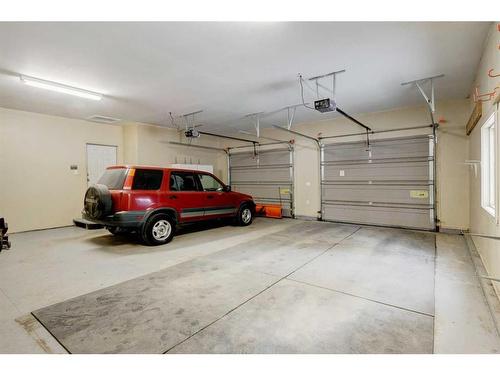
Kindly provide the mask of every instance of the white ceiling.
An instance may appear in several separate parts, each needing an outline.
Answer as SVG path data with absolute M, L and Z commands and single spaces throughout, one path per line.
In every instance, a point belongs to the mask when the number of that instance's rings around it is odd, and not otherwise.
M 297 74 L 302 73 L 305 78 L 341 69 L 348 70 L 337 78 L 337 101 L 340 107 L 350 113 L 368 112 L 423 103 L 415 88 L 399 85 L 404 81 L 444 73 L 445 77 L 436 82 L 437 99 L 465 98 L 473 81 L 489 23 L 468 22 L 460 23 L 353 23 L 329 22 L 325 23 L 0 23 L 0 106 L 4 107 L 77 118 L 86 118 L 96 114 L 132 121 L 169 125 L 168 111 L 178 115 L 202 109 L 203 113 L 195 119 L 208 130 L 250 129 L 251 125 L 248 119 L 241 118 L 248 113 L 270 111 L 301 102 Z M 106 97 L 99 103 L 23 85 L 18 78 L 19 73 L 103 93 Z M 338 116 L 334 113 L 322 114 L 300 107 L 295 118 L 299 122 Z M 264 124 L 284 122 L 283 112 L 263 119 Z M 312 93 L 306 89 L 306 100 L 314 100 Z

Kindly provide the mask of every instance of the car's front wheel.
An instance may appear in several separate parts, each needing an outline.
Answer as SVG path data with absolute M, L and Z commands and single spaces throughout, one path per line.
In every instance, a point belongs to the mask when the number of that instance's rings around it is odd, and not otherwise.
M 174 235 L 175 229 L 175 223 L 173 219 L 167 215 L 163 214 L 156 214 L 149 218 L 143 227 L 142 232 L 142 240 L 148 245 L 160 245 L 165 244 L 171 241 Z
M 241 226 L 246 226 L 251 224 L 253 219 L 253 212 L 249 204 L 243 204 L 240 208 L 237 215 L 236 220 L 237 224 Z

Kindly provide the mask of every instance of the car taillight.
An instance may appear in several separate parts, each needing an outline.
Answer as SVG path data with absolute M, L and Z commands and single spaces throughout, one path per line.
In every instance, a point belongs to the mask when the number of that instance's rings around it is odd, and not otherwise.
M 132 168 L 128 170 L 127 176 L 124 183 L 123 189 L 126 190 L 131 190 L 132 185 L 133 183 L 133 179 L 135 175 L 135 169 Z

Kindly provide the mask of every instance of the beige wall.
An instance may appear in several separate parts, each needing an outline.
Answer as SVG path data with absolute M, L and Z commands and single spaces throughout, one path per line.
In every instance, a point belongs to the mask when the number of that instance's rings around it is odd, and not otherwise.
M 187 143 L 187 141 L 182 132 L 173 129 L 165 128 L 143 124 L 137 125 L 137 145 L 138 149 L 137 158 L 137 163 L 141 164 L 161 166 L 165 166 L 169 164 L 199 164 L 212 165 L 214 169 L 214 174 L 226 181 L 227 179 L 227 161 L 226 154 L 222 151 L 209 150 L 193 147 L 189 147 L 169 144 L 170 141 Z M 218 148 L 221 147 L 217 138 L 203 136 L 203 137 L 191 140 L 191 144 Z
M 124 153 L 124 164 L 131 164 L 149 165 L 160 166 L 167 166 L 170 164 L 195 164 L 212 165 L 214 169 L 214 173 L 226 182 L 227 178 L 227 160 L 225 152 L 168 144 L 172 141 L 177 142 L 188 143 L 182 131 L 145 124 L 137 123 L 129 123 L 123 125 Z M 197 139 L 192 139 L 190 144 L 219 148 L 221 147 L 217 138 L 202 137 Z
M 9 220 L 12 232 L 69 225 L 73 217 L 78 217 L 81 209 L 81 199 L 86 188 L 86 166 L 85 143 L 96 143 L 118 145 L 119 162 L 134 164 L 163 165 L 175 163 L 213 164 L 215 174 L 227 182 L 227 159 L 223 152 L 171 145 L 168 141 L 184 141 L 182 134 L 175 130 L 142 124 L 133 123 L 115 126 L 5 109 L 0 109 L 0 168 L 2 179 L 0 186 L 0 212 Z M 438 103 L 437 115 L 446 119 L 439 132 L 438 153 L 438 214 L 443 227 L 468 229 L 468 169 L 462 162 L 468 158 L 467 139 L 464 135 L 464 126 L 469 110 L 467 101 L 447 101 Z M 318 153 L 315 143 L 296 137 L 295 156 L 295 203 L 297 215 L 317 217 L 320 206 L 319 198 Z M 357 115 L 362 120 L 377 130 L 426 124 L 429 120 L 425 106 L 413 108 L 403 108 L 390 111 Z M 357 127 L 342 118 L 338 119 L 298 125 L 293 129 L 315 136 L 319 133 L 326 135 L 342 134 L 359 131 Z M 193 140 L 193 144 L 217 147 L 227 146 L 221 140 L 204 137 Z M 274 129 L 264 129 L 263 134 L 288 141 L 290 135 Z M 384 137 L 408 135 L 418 132 L 390 132 Z M 70 164 L 79 164 L 79 174 L 75 175 L 69 169 Z M 357 137 L 342 138 L 342 140 L 351 140 Z M 30 181 L 29 185 L 22 181 Z
M 443 118 L 447 121 L 441 124 L 438 133 L 437 162 L 438 214 L 442 227 L 453 229 L 467 229 L 469 225 L 469 208 L 468 167 L 462 163 L 468 158 L 467 141 L 465 134 L 465 123 L 468 118 L 469 101 L 465 100 L 443 101 L 437 103 L 436 118 Z M 280 130 L 270 129 L 264 129 L 262 133 L 270 137 L 285 139 L 296 138 L 295 153 L 295 201 L 296 215 L 303 216 L 317 217 L 320 208 L 318 154 L 317 147 L 314 142 L 300 137 L 296 137 Z M 354 116 L 376 130 L 395 129 L 430 124 L 429 114 L 426 105 L 412 108 L 401 108 L 393 110 L 375 113 L 361 114 Z M 337 117 L 336 119 L 302 124 L 293 127 L 293 130 L 316 137 L 321 133 L 323 136 L 356 133 L 362 129 L 344 118 Z M 372 139 L 415 135 L 429 133 L 431 129 L 425 130 L 401 131 L 372 135 Z M 354 136 L 327 141 L 329 142 L 343 142 L 366 138 Z
M 16 232 L 72 225 L 72 219 L 81 216 L 83 196 L 87 187 L 86 174 L 86 143 L 94 143 L 118 146 L 118 163 L 155 165 L 164 166 L 172 163 L 207 164 L 214 166 L 214 173 L 227 182 L 227 161 L 225 153 L 180 146 L 170 145 L 168 141 L 185 141 L 178 131 L 144 124 L 109 125 L 21 111 L 0 108 L 0 215 L 6 218 L 10 227 L 10 232 Z M 192 143 L 208 146 L 219 147 L 218 139 L 194 139 Z M 72 164 L 78 165 L 78 175 L 69 169 Z
M 79 217 L 82 208 L 83 196 L 86 189 L 86 143 L 98 143 L 118 146 L 118 161 L 121 162 L 123 153 L 122 128 L 118 126 L 95 124 L 90 122 L 0 108 L 0 215 L 7 219 L 11 232 L 39 229 L 70 225 L 74 217 Z M 70 169 L 71 164 L 78 164 L 78 174 L 74 174 Z
M 123 154 L 123 164 L 138 164 L 138 124 L 129 123 L 122 126 L 124 147 Z
M 494 79 L 487 76 L 488 70 L 493 68 L 497 74 L 500 70 L 500 51 L 497 49 L 500 42 L 500 32 L 498 32 L 496 24 L 492 24 L 489 35 L 486 41 L 482 58 L 478 68 L 474 86 L 478 84 L 480 93 L 489 92 L 493 91 L 494 87 L 500 83 L 498 78 Z M 470 173 L 470 214 L 471 232 L 491 235 L 496 236 L 500 236 L 500 228 L 496 222 L 481 206 L 481 192 L 480 188 L 481 176 L 479 169 L 476 177 L 472 171 Z M 500 241 L 475 237 L 472 238 L 482 258 L 486 268 L 490 276 L 500 278 Z M 497 129 L 499 125 L 498 116 L 498 105 L 494 105 L 492 101 L 483 103 L 483 115 L 479 122 L 469 137 L 469 155 L 471 160 L 480 160 L 481 156 L 481 127 L 491 114 L 497 113 Z M 500 283 L 494 283 L 497 293 L 500 297 Z M 469 114 L 472 110 L 474 103 L 470 101 Z M 497 162 L 497 174 L 500 175 L 500 166 Z M 500 193 L 496 201 L 499 202 Z M 497 142 L 498 146 L 500 149 L 500 143 Z

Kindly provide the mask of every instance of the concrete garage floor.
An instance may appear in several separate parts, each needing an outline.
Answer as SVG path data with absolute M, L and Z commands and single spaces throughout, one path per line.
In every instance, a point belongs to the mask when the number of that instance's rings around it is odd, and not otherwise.
M 475 270 L 463 237 L 455 235 L 295 220 L 276 220 L 259 218 L 249 227 L 219 226 L 215 224 L 187 228 L 168 245 L 159 247 L 145 247 L 126 238 L 114 237 L 103 230 L 89 231 L 73 227 L 24 233 L 12 235 L 13 250 L 0 253 L 0 353 L 67 353 L 106 352 L 193 353 L 494 353 L 500 352 L 500 343 L 494 319 L 475 275 Z M 34 318 L 31 312 L 49 329 L 51 333 Z

